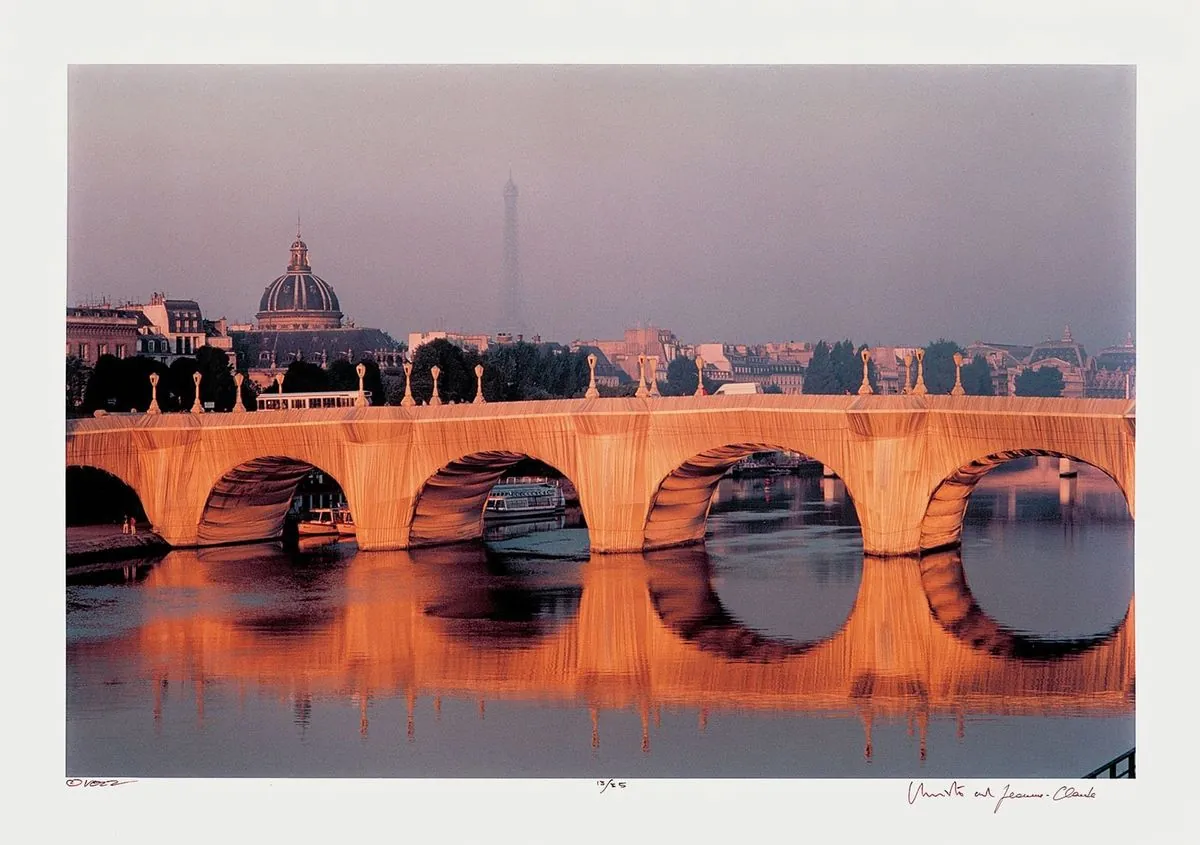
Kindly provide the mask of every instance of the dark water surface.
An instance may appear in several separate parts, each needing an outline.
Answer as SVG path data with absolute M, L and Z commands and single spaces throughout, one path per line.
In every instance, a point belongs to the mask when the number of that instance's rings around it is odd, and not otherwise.
M 146 565 L 67 578 L 67 775 L 154 777 L 611 777 L 1076 777 L 1134 746 L 1133 527 L 1120 492 L 1102 475 L 1083 467 L 1077 479 L 1058 479 L 1057 464 L 1026 462 L 990 473 L 972 495 L 961 552 L 887 560 L 864 558 L 854 509 L 839 481 L 790 477 L 722 482 L 713 503 L 706 546 L 641 554 L 590 557 L 585 530 L 575 520 L 490 529 L 487 545 L 362 554 L 347 541 L 289 552 L 274 544 L 176 552 Z

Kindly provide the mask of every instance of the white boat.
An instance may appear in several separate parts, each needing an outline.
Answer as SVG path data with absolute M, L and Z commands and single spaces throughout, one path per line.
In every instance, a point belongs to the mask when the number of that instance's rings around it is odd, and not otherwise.
M 303 535 L 337 535 L 337 529 L 332 508 L 319 508 L 310 510 L 307 517 L 298 521 L 298 534 Z
M 308 536 L 323 535 L 354 535 L 356 531 L 353 519 L 348 508 L 342 507 L 318 508 L 309 511 L 307 517 L 298 521 L 298 531 L 300 535 Z
M 531 481 L 523 479 L 519 481 L 506 481 L 496 485 L 492 490 L 484 505 L 484 519 L 528 518 L 560 513 L 565 509 L 565 499 L 561 489 L 555 484 L 548 481 Z

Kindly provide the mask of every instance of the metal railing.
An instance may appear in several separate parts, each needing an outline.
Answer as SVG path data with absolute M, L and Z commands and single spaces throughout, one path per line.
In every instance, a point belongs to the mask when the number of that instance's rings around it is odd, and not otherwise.
M 1124 778 L 1135 779 L 1135 747 L 1082 777 L 1085 779 L 1106 778 Z M 1124 768 L 1120 767 L 1120 763 L 1125 763 Z

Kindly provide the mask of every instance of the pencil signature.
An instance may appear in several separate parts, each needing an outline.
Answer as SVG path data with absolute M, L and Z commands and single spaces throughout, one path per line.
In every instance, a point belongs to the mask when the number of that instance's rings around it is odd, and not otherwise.
M 136 779 L 125 780 L 113 779 L 92 779 L 68 778 L 65 782 L 66 787 L 115 787 L 137 782 Z
M 1030 799 L 1049 800 L 1053 802 L 1076 798 L 1091 799 L 1097 798 L 1094 785 L 1084 793 L 1069 785 L 1060 786 L 1052 793 L 1041 791 L 1022 792 L 1013 790 L 1010 784 L 1005 784 L 1000 790 L 999 797 L 994 793 L 991 786 L 969 789 L 967 784 L 955 780 L 943 788 L 927 788 L 924 782 L 910 782 L 908 786 L 907 799 L 910 806 L 922 799 L 955 799 L 966 798 L 995 800 L 992 813 L 997 813 L 1006 800 L 1016 801 Z
M 601 794 L 602 794 L 609 789 L 625 789 L 627 785 L 627 781 L 616 781 L 613 779 L 609 779 L 605 780 L 601 779 L 596 781 L 597 786 L 599 786 Z

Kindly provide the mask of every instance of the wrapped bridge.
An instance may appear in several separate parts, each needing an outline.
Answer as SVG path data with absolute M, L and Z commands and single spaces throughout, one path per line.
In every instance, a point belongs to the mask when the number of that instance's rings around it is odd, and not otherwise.
M 354 516 L 360 549 L 403 549 L 479 538 L 486 493 L 505 470 L 527 455 L 559 470 L 577 488 L 593 552 L 629 552 L 702 542 L 712 493 L 724 472 L 746 454 L 776 449 L 801 453 L 828 466 L 842 479 L 856 507 L 867 555 L 903 555 L 957 545 L 968 495 L 985 472 L 1005 461 L 1029 455 L 1061 456 L 1092 465 L 1113 478 L 1134 512 L 1135 405 L 1131 400 L 944 396 L 739 396 L 623 398 L 407 407 L 383 407 L 160 415 L 112 415 L 66 422 L 66 463 L 110 472 L 135 490 L 156 533 L 173 546 L 203 546 L 278 537 L 297 484 L 314 467 L 340 483 Z

